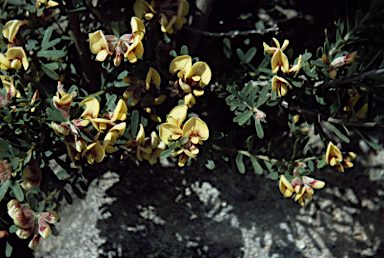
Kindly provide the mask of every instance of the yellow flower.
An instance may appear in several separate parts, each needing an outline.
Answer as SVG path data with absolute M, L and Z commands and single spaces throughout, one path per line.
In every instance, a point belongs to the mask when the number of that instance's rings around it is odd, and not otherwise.
M 36 3 L 36 10 L 38 10 L 43 3 L 44 7 L 48 6 L 49 7 L 54 7 L 58 5 L 60 5 L 56 2 L 51 0 L 50 1 L 44 0 L 37 0 Z
M 86 119 L 90 119 L 97 118 L 99 114 L 100 106 L 99 102 L 96 98 L 92 97 L 93 98 L 88 98 L 84 100 L 80 103 L 80 106 L 85 105 L 86 105 L 86 109 L 84 111 L 80 116 L 81 118 Z
M 133 96 L 132 102 L 132 106 L 136 105 L 140 99 L 141 93 L 145 90 L 150 90 L 151 85 L 154 85 L 158 90 L 159 88 L 161 83 L 161 79 L 159 74 L 156 70 L 151 67 L 150 67 L 145 80 L 146 81 L 135 78 L 129 77 L 125 77 L 124 76 L 123 81 L 130 84 L 130 85 L 126 90 L 123 95 L 124 98 L 128 99 L 132 97 Z M 150 103 L 156 105 L 161 104 L 160 100 L 164 101 L 165 100 L 162 96 L 161 98 L 157 100 L 157 103 Z
M 167 122 L 160 125 L 159 131 L 159 135 L 162 141 L 166 144 L 172 149 L 176 151 L 172 153 L 173 157 L 180 155 L 178 165 L 180 166 L 184 166 L 190 157 L 196 159 L 195 157 L 199 152 L 199 148 L 195 145 L 202 143 L 209 138 L 209 131 L 208 127 L 205 122 L 200 119 L 195 117 L 191 118 L 183 125 L 182 124 L 185 119 L 187 115 L 187 111 L 188 107 L 186 105 L 182 105 L 176 107 L 172 109 L 167 118 Z
M 197 62 L 192 65 L 192 58 L 187 55 L 182 55 L 184 56 L 179 56 L 172 60 L 169 68 L 169 72 L 173 74 L 177 74 L 179 79 L 177 84 L 184 92 L 184 102 L 189 104 L 187 105 L 191 108 L 195 102 L 194 96 L 189 95 L 191 92 L 196 97 L 202 96 L 204 93 L 204 87 L 209 84 L 212 74 L 210 67 L 204 62 Z
M 29 67 L 29 63 L 25 52 L 23 48 L 21 47 L 13 47 L 9 49 L 5 55 L 4 54 L 0 54 L 0 61 L 1 65 L 0 66 L 1 70 L 15 69 L 18 70 L 23 66 L 26 71 Z
M 189 10 L 189 3 L 185 0 L 178 0 L 175 5 L 177 6 L 177 12 L 172 11 L 171 8 L 170 8 L 162 13 L 160 13 L 160 17 L 159 21 L 161 25 L 161 31 L 165 33 L 166 32 L 170 34 L 174 34 L 174 28 L 179 31 L 182 27 L 187 21 L 185 17 L 188 14 Z
M 289 44 L 289 40 L 284 40 L 283 46 L 280 49 L 280 44 L 278 40 L 275 38 L 273 38 L 274 44 L 275 42 L 276 47 L 271 47 L 269 46 L 265 43 L 263 43 L 265 53 L 266 52 L 267 52 L 272 55 L 271 64 L 273 73 L 277 73 L 280 68 L 283 73 L 287 73 L 289 70 L 289 64 L 287 56 L 282 52 L 286 49 Z
M 276 75 L 272 78 L 272 91 L 277 91 L 277 92 L 280 97 L 286 95 L 288 91 L 288 89 L 287 85 L 291 88 L 292 88 L 288 81 L 287 81 L 283 78 Z
M 145 89 L 148 90 L 150 89 L 150 85 L 153 83 L 156 87 L 158 90 L 159 88 L 161 83 L 161 79 L 159 74 L 156 70 L 151 67 L 150 68 L 147 74 L 145 85 Z
M 21 26 L 25 23 L 24 22 L 17 20 L 9 20 L 4 26 L 2 30 L 3 37 L 9 39 L 7 40 L 11 43 L 15 43 L 16 41 L 16 35 L 20 27 Z
M 153 6 L 144 0 L 136 0 L 136 2 L 134 4 L 133 8 L 135 15 L 135 16 L 140 18 L 144 17 L 145 20 L 150 20 L 155 16 L 153 15 L 157 13 L 156 12 L 153 7 Z
M 109 49 L 108 43 L 105 36 L 101 30 L 99 30 L 93 33 L 89 33 L 90 49 L 92 53 L 92 54 L 96 54 L 96 60 L 101 62 L 105 60 L 107 56 L 111 54 L 111 52 Z
M 105 152 L 103 146 L 99 143 L 101 142 L 97 141 L 87 146 L 87 148 L 83 150 L 82 155 L 82 156 L 86 155 L 86 160 L 87 158 L 88 163 L 92 165 L 94 162 L 95 160 L 98 164 L 99 163 L 103 160 L 105 156 Z
M 63 122 L 60 125 L 52 121 L 51 124 L 52 127 L 54 131 L 58 136 L 63 137 L 64 137 L 70 134 L 71 131 L 67 123 Z
M 291 197 L 294 191 L 294 189 L 292 185 L 286 178 L 284 175 L 281 175 L 279 183 L 279 188 L 280 192 L 285 196 L 283 197 Z
M 341 152 L 332 142 L 329 142 L 326 153 L 325 157 L 328 165 L 335 166 L 339 165 L 339 161 L 340 162 L 343 160 Z
M 294 79 L 298 74 L 302 66 L 302 64 L 303 60 L 302 55 L 299 55 L 298 61 L 296 65 L 295 65 L 290 68 L 289 69 L 289 73 L 294 72 L 295 72 L 294 77 L 293 75 Z

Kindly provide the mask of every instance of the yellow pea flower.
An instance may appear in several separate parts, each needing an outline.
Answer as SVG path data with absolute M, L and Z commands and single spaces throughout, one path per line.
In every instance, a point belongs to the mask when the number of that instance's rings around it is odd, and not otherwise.
M 10 62 L 10 67 L 8 67 L 8 69 L 12 68 L 16 70 L 20 70 L 23 65 L 23 67 L 26 71 L 27 70 L 29 66 L 29 63 L 25 52 L 23 48 L 21 47 L 13 47 L 9 49 L 8 50 L 5 56 Z M 9 63 L 5 62 L 3 64 L 3 57 L 0 57 L 0 62 L 5 66 L 9 65 L 7 64 Z
M 293 195 L 294 189 L 292 185 L 286 178 L 284 175 L 281 175 L 279 183 L 279 188 L 280 192 L 285 196 L 283 197 L 291 197 Z
M 150 89 L 150 85 L 153 83 L 156 87 L 158 90 L 159 88 L 161 83 L 161 79 L 159 74 L 156 70 L 151 67 L 150 67 L 149 71 L 148 71 L 145 83 L 145 89 L 148 90 Z
M 11 61 L 7 58 L 5 54 L 1 53 L 0 54 L 0 69 L 4 71 L 5 71 L 12 68 L 11 65 Z
M 150 20 L 155 16 L 153 15 L 157 13 L 156 12 L 153 7 L 153 6 L 144 0 L 136 0 L 136 2 L 134 4 L 133 8 L 135 15 L 135 16 L 140 18 L 144 17 L 145 20 Z
M 209 132 L 208 127 L 205 122 L 204 122 L 199 118 L 194 117 L 190 119 L 184 124 L 183 131 L 183 137 L 187 137 L 193 144 L 198 144 L 202 145 L 204 140 L 205 142 L 209 137 Z
M 281 48 L 280 45 L 279 41 L 275 38 L 273 38 L 274 44 L 275 43 L 276 47 L 271 47 L 269 46 L 265 43 L 263 43 L 265 53 L 266 52 L 267 52 L 272 55 L 271 64 L 273 73 L 277 73 L 280 68 L 283 73 L 287 73 L 289 70 L 289 64 L 287 56 L 281 51 L 283 51 L 287 48 L 289 44 L 289 40 L 285 40 Z
M 276 75 L 272 78 L 272 91 L 277 91 L 278 95 L 281 97 L 286 95 L 288 91 L 288 89 L 287 84 L 292 90 L 292 86 L 289 84 L 290 83 L 283 78 Z
M 84 100 L 80 103 L 80 106 L 85 105 L 86 105 L 86 109 L 84 111 L 80 116 L 81 118 L 86 119 L 92 119 L 97 118 L 99 114 L 100 106 L 99 102 L 96 98 L 92 97 L 93 98 L 88 98 Z
M 93 33 L 89 33 L 90 49 L 92 53 L 92 54 L 96 54 L 96 60 L 101 62 L 105 60 L 107 56 L 111 54 L 111 52 L 109 48 L 108 43 L 104 34 L 101 30 L 99 30 Z
M 83 150 L 82 155 L 82 156 L 86 155 L 86 159 L 91 166 L 94 162 L 95 160 L 98 164 L 99 163 L 103 160 L 105 156 L 105 152 L 103 146 L 99 143 L 101 142 L 97 141 L 87 146 L 86 149 Z
M 7 39 L 11 43 L 16 43 L 16 35 L 19 29 L 24 23 L 24 22 L 17 20 L 9 20 L 4 26 L 2 30 L 3 37 Z
M 341 152 L 332 142 L 329 142 L 325 156 L 327 164 L 333 166 L 338 166 L 341 161 L 343 160 Z

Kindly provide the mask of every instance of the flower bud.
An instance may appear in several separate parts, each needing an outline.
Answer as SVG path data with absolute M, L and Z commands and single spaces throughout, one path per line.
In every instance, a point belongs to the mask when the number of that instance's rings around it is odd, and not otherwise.
M 26 239 L 31 235 L 33 230 L 32 228 L 28 228 L 24 229 L 25 228 L 20 228 L 16 231 L 16 235 L 21 239 Z
M 350 53 L 345 56 L 345 64 L 349 64 L 353 62 L 357 56 L 357 51 L 354 51 Z
M 36 233 L 31 241 L 30 241 L 28 246 L 29 248 L 34 250 L 34 248 L 35 250 L 39 242 L 39 235 L 37 234 Z

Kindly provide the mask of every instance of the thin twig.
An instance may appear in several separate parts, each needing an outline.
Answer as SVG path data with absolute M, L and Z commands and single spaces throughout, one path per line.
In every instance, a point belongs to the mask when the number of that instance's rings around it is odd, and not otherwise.
M 241 35 L 258 34 L 264 34 L 273 31 L 279 31 L 279 27 L 272 27 L 267 29 L 259 30 L 238 31 L 223 32 L 217 33 L 219 32 L 210 32 L 198 30 L 187 26 L 182 27 L 187 29 L 204 35 L 216 37 L 223 37 L 228 36 L 233 37 Z
M 330 81 L 329 83 L 324 83 L 326 84 L 319 85 L 319 87 L 327 88 L 328 87 L 333 87 L 342 84 L 346 84 L 364 79 L 366 76 L 373 75 L 379 75 L 384 73 L 384 68 L 382 69 L 376 70 L 372 70 L 364 73 L 358 74 L 352 77 L 348 78 L 342 78 Z
M 320 114 L 320 116 L 321 120 L 333 123 L 341 124 L 350 126 L 365 127 L 384 127 L 384 124 L 378 124 L 375 122 L 352 121 L 345 119 L 340 119 L 327 116 L 323 115 Z M 282 106 L 288 109 L 294 110 L 300 113 L 302 113 L 315 117 L 319 115 L 319 113 L 305 109 L 305 108 L 293 106 L 288 106 L 290 105 L 286 102 L 284 101 L 280 103 L 281 105 Z

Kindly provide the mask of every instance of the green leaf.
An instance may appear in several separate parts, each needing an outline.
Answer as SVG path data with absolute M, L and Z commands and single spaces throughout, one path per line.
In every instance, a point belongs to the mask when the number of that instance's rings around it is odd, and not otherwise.
M 326 166 L 327 164 L 326 159 L 324 158 L 319 162 L 317 164 L 317 168 L 320 169 Z
M 204 164 L 208 169 L 213 170 L 215 168 L 215 164 L 213 160 L 209 159 L 206 159 L 205 163 Z
M 312 54 L 308 52 L 302 55 L 302 57 L 303 60 L 302 61 L 304 62 L 308 60 L 312 57 Z
M 12 253 L 13 249 L 13 248 L 9 243 L 7 240 L 6 244 L 6 248 L 5 253 L 6 257 L 10 257 Z
M 224 38 L 223 41 L 223 50 L 225 56 L 227 56 L 225 57 L 229 59 L 231 56 L 232 55 L 231 44 L 230 40 L 228 38 Z
M 293 154 L 291 159 L 293 160 L 297 155 L 300 149 L 300 147 L 299 147 L 301 140 L 300 142 L 300 138 L 297 138 L 294 145 Z
M 240 122 L 238 122 L 240 126 L 244 125 L 252 116 L 253 112 L 250 110 L 245 111 L 242 115 L 243 115 L 239 121 Z
M 65 198 L 68 204 L 72 204 L 73 202 L 73 200 L 70 194 L 63 188 L 61 191 L 62 191 Z
M 111 94 L 113 95 L 109 95 L 107 98 L 106 109 L 108 111 L 113 111 L 116 105 L 115 104 L 116 98 L 117 100 L 117 95 L 115 94 Z
M 359 134 L 362 139 L 373 148 L 379 151 L 383 150 L 381 148 L 381 147 L 367 136 L 364 135 L 364 134 L 354 127 L 352 127 L 353 130 L 358 134 Z
M 268 95 L 270 87 L 269 85 L 265 85 L 261 91 L 260 96 L 259 94 L 258 100 L 256 106 L 259 107 L 263 105 L 269 98 L 270 96 Z
M 180 54 L 183 55 L 188 55 L 189 54 L 188 49 L 189 48 L 185 45 L 184 44 L 181 48 Z
M 45 46 L 49 41 L 51 37 L 53 30 L 52 26 L 48 27 L 45 31 L 44 36 L 42 42 L 42 48 L 46 47 Z
M 239 152 L 237 155 L 236 160 L 237 167 L 240 173 L 244 174 L 245 172 L 245 166 L 243 160 L 243 154 Z
M 118 88 L 122 87 L 126 87 L 130 85 L 130 84 L 123 81 L 114 81 L 113 85 Z
M 60 50 L 40 50 L 42 51 L 38 51 L 36 54 L 37 57 L 43 57 L 49 59 L 58 59 L 63 57 L 66 56 L 66 51 Z
M 178 56 L 175 50 L 171 50 L 169 53 L 169 55 L 175 58 Z
M 51 226 L 51 232 L 53 236 L 58 236 L 59 234 L 59 232 L 55 226 L 56 225 L 52 225 L 51 223 L 50 228 Z
M 59 76 L 56 72 L 52 70 L 42 63 L 41 62 L 41 67 L 45 74 L 46 74 L 52 79 L 56 81 L 59 80 Z
M 13 225 L 9 227 L 9 231 L 10 233 L 14 233 L 17 232 L 18 228 L 19 229 L 16 225 Z
M 252 135 L 248 137 L 245 142 L 247 143 L 247 148 L 249 153 L 251 150 L 252 150 L 254 141 L 254 135 Z
M 83 194 L 75 185 L 71 184 L 72 189 L 76 196 L 81 199 L 85 197 L 84 196 Z
M 325 68 L 328 68 L 328 66 L 324 64 L 320 61 L 316 60 L 312 60 L 309 62 L 313 65 Z
M 256 120 L 256 119 L 255 117 L 255 121 L 256 131 L 258 136 L 261 140 L 264 136 L 264 132 L 261 124 L 260 121 Z
M 342 133 L 340 133 L 342 132 L 338 129 L 332 124 L 328 122 L 327 123 L 328 125 L 337 136 L 341 139 L 347 143 L 351 143 L 350 142 L 349 138 Z
M 353 62 L 351 66 L 349 67 L 347 77 L 351 77 L 355 72 L 356 71 L 358 66 L 358 62 L 354 61 L 356 62 Z
M 238 48 L 237 49 L 236 51 L 241 62 L 241 63 L 245 63 L 245 56 L 242 50 Z
M 42 47 L 42 50 L 44 50 L 52 47 L 57 44 L 61 41 L 61 38 L 57 38 L 49 42 Z
M 314 171 L 315 167 L 314 168 L 314 164 L 312 160 L 309 160 L 308 163 L 309 169 L 312 171 Z
M 252 60 L 255 55 L 257 50 L 256 47 L 253 47 L 249 49 L 245 55 L 244 60 L 247 64 L 248 63 Z
M 165 158 L 169 157 L 174 151 L 175 150 L 170 149 L 166 149 L 168 150 L 164 150 L 161 154 L 160 157 Z
M 131 115 L 131 134 L 135 137 L 137 134 L 138 129 L 139 125 L 139 112 L 136 110 L 134 110 Z
M 184 101 L 181 99 L 178 101 L 178 106 L 183 105 L 185 105 Z
M 263 169 L 256 158 L 254 156 L 250 156 L 250 157 L 252 164 L 252 165 L 254 169 L 255 173 L 259 174 L 263 174 Z
M 0 203 L 1 201 L 4 197 L 6 193 L 7 192 L 10 185 L 11 184 L 11 180 L 8 180 L 0 186 Z
M 26 196 L 26 199 L 30 206 L 32 210 L 37 210 L 38 208 L 38 202 L 37 200 L 31 191 L 27 192 L 25 196 Z
M 16 199 L 20 202 L 24 201 L 24 193 L 18 182 L 13 182 L 15 183 L 10 185 L 10 186 L 14 194 Z
M 47 108 L 46 110 L 48 117 L 47 115 L 47 120 L 52 120 L 58 122 L 66 122 L 67 120 L 61 112 L 57 109 Z
M 257 30 L 264 30 L 265 28 L 264 22 L 261 20 L 259 20 L 259 21 L 255 23 L 255 26 Z
M 111 27 L 115 37 L 119 38 L 120 36 L 119 28 L 117 23 L 113 21 L 111 23 Z

